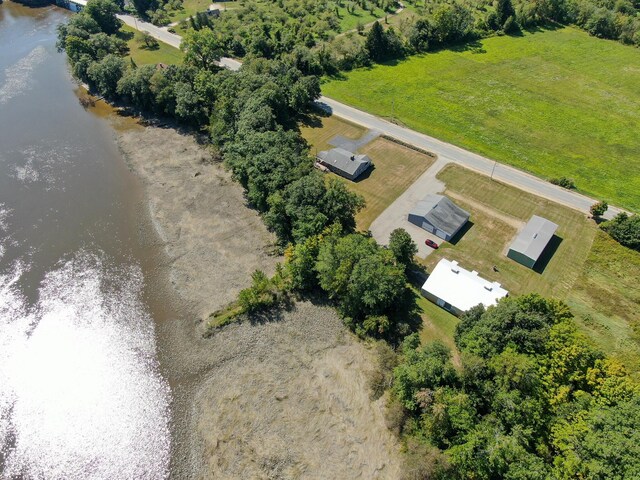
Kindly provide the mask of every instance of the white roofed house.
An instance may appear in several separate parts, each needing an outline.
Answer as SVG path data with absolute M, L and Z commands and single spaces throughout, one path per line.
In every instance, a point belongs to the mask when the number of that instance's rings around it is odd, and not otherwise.
M 321 165 L 327 168 L 333 172 L 350 180 L 354 181 L 372 165 L 371 159 L 366 155 L 352 153 L 342 148 L 336 148 L 326 151 L 322 151 L 317 154 L 317 162 Z
M 431 273 L 421 289 L 422 293 L 426 298 L 452 313 L 458 316 L 471 308 L 481 304 L 485 307 L 496 305 L 501 298 L 508 296 L 508 292 L 498 282 L 492 282 L 481 277 L 474 271 L 469 271 L 459 266 L 458 262 L 445 259 L 441 259 Z

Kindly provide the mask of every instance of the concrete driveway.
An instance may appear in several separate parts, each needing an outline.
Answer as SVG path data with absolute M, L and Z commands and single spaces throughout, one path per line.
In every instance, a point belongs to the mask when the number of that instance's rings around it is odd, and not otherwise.
M 439 244 L 445 241 L 438 237 L 407 221 L 409 212 L 419 200 L 428 194 L 441 193 L 445 188 L 445 184 L 435 177 L 443 167 L 448 164 L 449 160 L 440 158 L 425 172 L 399 197 L 376 218 L 370 227 L 371 233 L 378 243 L 388 245 L 390 234 L 395 228 L 404 228 L 411 236 L 418 247 L 418 256 L 424 259 L 435 250 L 425 245 L 425 241 L 428 237 Z

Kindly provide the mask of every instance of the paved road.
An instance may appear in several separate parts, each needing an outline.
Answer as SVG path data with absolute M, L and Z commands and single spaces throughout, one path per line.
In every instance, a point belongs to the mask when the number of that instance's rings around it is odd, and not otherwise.
M 329 98 L 322 96 L 317 105 L 337 116 L 415 146 L 434 153 L 444 162 L 453 162 L 487 175 L 492 175 L 496 179 L 513 186 L 575 209 L 587 213 L 590 207 L 596 200 L 580 194 L 560 188 L 532 175 L 453 145 L 387 121 Z M 150 23 L 141 21 L 129 15 L 117 15 L 124 23 L 136 29 L 148 32 L 157 39 L 179 49 L 182 38 Z M 237 71 L 241 66 L 241 62 L 230 58 L 221 58 L 219 65 Z M 609 219 L 622 210 L 611 205 L 603 217 Z
M 142 21 L 130 15 L 124 14 L 120 14 L 116 16 L 129 26 L 140 31 L 145 31 L 158 40 L 163 42 L 175 48 L 179 48 L 182 38 L 178 35 L 168 32 L 168 30 L 164 28 L 156 26 L 150 23 Z
M 367 128 L 379 131 L 386 135 L 436 154 L 442 160 L 455 163 L 490 176 L 493 170 L 493 178 L 548 199 L 583 212 L 588 213 L 590 207 L 596 200 L 580 194 L 553 185 L 546 181 L 512 167 L 498 163 L 490 159 L 437 139 L 387 121 L 324 96 L 318 101 L 321 107 L 337 116 Z M 611 218 L 622 210 L 615 207 L 610 206 L 604 217 Z

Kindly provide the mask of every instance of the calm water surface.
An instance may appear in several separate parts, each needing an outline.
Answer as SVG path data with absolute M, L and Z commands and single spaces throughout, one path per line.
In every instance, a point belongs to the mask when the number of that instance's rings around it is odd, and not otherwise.
M 169 413 L 169 388 L 158 366 L 153 319 L 145 295 L 145 265 L 151 261 L 139 238 L 141 190 L 127 169 L 115 145 L 108 122 L 80 107 L 63 55 L 55 50 L 55 27 L 71 14 L 54 7 L 31 9 L 7 1 L 0 5 L 0 479 L 158 479 L 167 477 L 170 452 Z

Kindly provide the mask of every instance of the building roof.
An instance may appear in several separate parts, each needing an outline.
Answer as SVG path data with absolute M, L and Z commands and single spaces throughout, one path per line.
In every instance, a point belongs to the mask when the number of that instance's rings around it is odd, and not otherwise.
M 558 225 L 544 218 L 534 215 L 520 232 L 511 245 L 509 249 L 519 252 L 532 259 L 537 260 L 554 234 L 558 227 Z
M 447 233 L 452 234 L 468 221 L 470 214 L 464 210 L 443 195 L 429 194 L 416 204 L 410 214 L 423 217 L 431 224 L 435 227 Z
M 317 156 L 322 162 L 349 174 L 350 175 L 354 175 L 360 166 L 364 164 L 368 166 L 371 162 L 370 158 L 366 155 L 358 155 L 341 148 L 334 148 L 334 149 L 319 152 Z
M 466 270 L 460 267 L 456 261 L 450 261 L 446 259 L 441 259 L 433 270 L 424 284 L 422 289 L 441 299 L 462 312 L 480 304 L 486 307 L 496 304 L 499 299 L 509 294 L 498 282 L 491 282 L 479 276 L 477 272 Z

